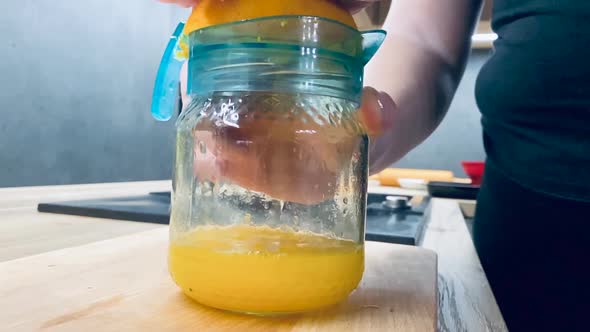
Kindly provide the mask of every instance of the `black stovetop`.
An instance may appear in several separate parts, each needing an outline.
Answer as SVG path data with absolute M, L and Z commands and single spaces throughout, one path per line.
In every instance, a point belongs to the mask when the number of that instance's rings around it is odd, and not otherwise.
M 170 198 L 170 192 L 154 192 L 147 195 L 126 197 L 47 203 L 39 203 L 38 212 L 44 212 L 113 219 L 164 224 L 169 224 Z M 376 194 L 368 194 L 366 229 L 366 240 L 411 245 L 416 245 L 420 243 L 425 222 L 424 215 L 424 210 L 428 202 L 427 198 L 418 207 L 396 208 L 391 208 L 384 204 L 388 195 Z

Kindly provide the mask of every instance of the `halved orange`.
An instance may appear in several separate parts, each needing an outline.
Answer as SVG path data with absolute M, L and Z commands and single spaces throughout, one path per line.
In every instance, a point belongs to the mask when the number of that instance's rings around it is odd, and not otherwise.
M 317 16 L 337 21 L 356 29 L 357 27 L 351 14 L 346 10 L 340 7 L 330 0 L 201 0 L 193 9 L 192 13 L 187 21 L 184 32 L 187 35 L 196 30 L 215 25 L 251 19 L 273 16 L 295 15 L 308 16 Z

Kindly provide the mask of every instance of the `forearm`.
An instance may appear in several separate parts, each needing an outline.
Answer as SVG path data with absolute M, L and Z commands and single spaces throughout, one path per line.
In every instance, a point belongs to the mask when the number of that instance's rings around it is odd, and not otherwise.
M 396 103 L 393 126 L 373 141 L 371 157 L 371 172 L 375 173 L 395 162 L 430 135 L 442 120 L 446 112 L 462 76 L 470 46 L 470 40 L 481 6 L 481 0 L 397 0 L 392 7 L 386 28 L 390 34 L 383 47 L 367 68 L 366 73 L 366 82 L 380 90 L 387 92 Z

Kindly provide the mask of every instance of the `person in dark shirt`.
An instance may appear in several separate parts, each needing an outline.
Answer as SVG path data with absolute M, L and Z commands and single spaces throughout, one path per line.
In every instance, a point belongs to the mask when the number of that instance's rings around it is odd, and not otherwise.
M 486 273 L 509 328 L 514 331 L 581 331 L 590 329 L 583 322 L 586 315 L 583 294 L 590 294 L 588 284 L 590 277 L 587 265 L 590 255 L 590 2 L 586 0 L 495 0 L 492 27 L 498 35 L 493 56 L 481 71 L 476 84 L 476 99 L 482 114 L 484 144 L 487 155 L 485 179 L 478 200 L 476 219 L 474 225 L 474 241 Z
M 474 230 L 474 242 L 495 296 L 510 331 L 588 331 L 585 321 L 589 291 L 590 231 L 590 0 L 495 0 L 492 25 L 498 36 L 492 57 L 482 70 L 477 82 L 476 97 L 482 116 L 484 146 L 487 154 L 485 175 L 478 199 Z M 388 19 L 388 39 L 368 68 L 378 68 L 379 73 L 373 83 L 385 91 L 365 88 L 361 110 L 365 126 L 374 134 L 370 156 L 370 172 L 376 173 L 395 162 L 430 135 L 444 117 L 462 75 L 470 47 L 470 40 L 481 9 L 482 0 L 395 0 L 392 5 Z M 341 5 L 355 10 L 376 0 L 339 0 Z M 197 0 L 165 0 L 189 6 L 196 4 Z M 255 156 L 246 152 L 240 158 L 256 163 Z

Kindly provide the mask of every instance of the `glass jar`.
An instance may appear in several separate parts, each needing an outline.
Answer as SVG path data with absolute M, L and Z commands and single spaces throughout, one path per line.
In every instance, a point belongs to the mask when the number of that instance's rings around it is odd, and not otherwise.
M 177 142 L 170 225 L 169 269 L 173 279 L 186 295 L 203 304 L 231 311 L 266 315 L 303 312 L 332 305 L 344 299 L 356 288 L 363 274 L 368 152 L 368 139 L 357 115 L 362 87 L 363 66 L 383 40 L 383 32 L 371 32 L 364 36 L 350 27 L 323 18 L 286 16 L 257 19 L 205 28 L 189 34 L 188 94 L 192 100 L 177 119 Z

